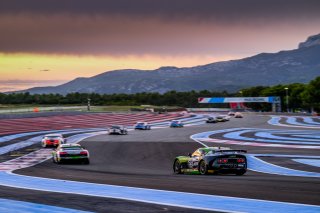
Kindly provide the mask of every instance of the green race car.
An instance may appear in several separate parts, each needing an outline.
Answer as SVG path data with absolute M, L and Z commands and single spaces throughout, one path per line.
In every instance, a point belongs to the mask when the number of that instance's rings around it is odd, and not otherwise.
M 174 173 L 178 174 L 187 173 L 199 173 L 203 175 L 210 174 L 217 174 L 221 173 L 226 174 L 231 174 L 242 175 L 246 173 L 247 167 L 247 160 L 245 155 L 246 151 L 244 150 L 233 150 L 227 147 L 204 147 L 198 149 L 191 154 L 188 154 L 188 156 L 179 156 L 175 158 L 173 165 L 173 169 Z

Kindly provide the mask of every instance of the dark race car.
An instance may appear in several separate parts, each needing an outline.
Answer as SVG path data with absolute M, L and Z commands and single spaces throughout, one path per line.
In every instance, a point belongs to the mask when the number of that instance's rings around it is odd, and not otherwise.
M 217 123 L 217 121 L 216 116 L 209 116 L 206 121 L 206 123 Z
M 184 125 L 182 121 L 177 120 L 173 120 L 172 122 L 171 120 L 170 126 L 171 128 L 175 128 L 184 127 Z
M 112 134 L 123 135 L 127 135 L 128 133 L 127 128 L 121 125 L 113 125 L 108 129 L 108 133 L 111 135 Z
M 216 117 L 216 121 L 218 122 L 222 122 L 229 121 L 230 120 L 230 116 L 226 115 L 219 115 Z
M 233 150 L 229 148 L 225 147 L 204 147 L 198 149 L 193 153 L 186 156 L 179 156 L 175 158 L 173 165 L 173 169 L 174 173 L 178 174 L 187 173 L 199 173 L 203 175 L 210 174 L 217 174 L 221 173 L 226 174 L 231 174 L 242 175 L 246 173 L 247 167 L 247 160 L 245 155 L 246 151 L 244 150 Z

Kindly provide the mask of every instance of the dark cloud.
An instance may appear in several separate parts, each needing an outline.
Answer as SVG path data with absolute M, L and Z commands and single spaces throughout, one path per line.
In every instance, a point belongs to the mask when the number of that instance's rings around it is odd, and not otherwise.
M 0 52 L 21 52 L 71 54 L 110 54 L 114 55 L 121 54 L 199 54 L 225 54 L 231 51 L 238 53 L 245 50 L 245 46 L 251 46 L 251 51 L 259 51 L 255 49 L 258 44 L 260 48 L 271 46 L 277 36 L 283 40 L 286 36 L 304 38 L 310 33 L 318 33 L 320 24 L 320 0 L 189 0 L 65 0 L 61 1 L 51 0 L 0 0 Z
M 65 0 L 61 1 L 51 0 L 30 0 L 26 1 L 16 0 L 2 0 L 0 3 L 0 12 L 5 13 L 17 13 L 24 12 L 48 14 L 60 13 L 98 15 L 105 14 L 113 15 L 118 14 L 128 16 L 132 15 L 143 16 L 159 16 L 168 18 L 177 17 L 191 18 L 192 17 L 223 19 L 237 19 L 246 17 L 250 18 L 261 17 L 273 17 L 292 16 L 296 17 L 298 15 L 306 16 L 319 15 L 320 1 L 316 0 L 88 0 Z

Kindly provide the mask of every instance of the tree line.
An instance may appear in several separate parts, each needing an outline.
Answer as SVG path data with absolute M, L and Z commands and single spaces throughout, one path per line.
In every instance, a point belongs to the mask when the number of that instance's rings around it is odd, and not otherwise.
M 66 95 L 54 94 L 31 94 L 27 92 L 25 93 L 0 93 L 0 104 L 22 104 L 45 105 L 86 105 L 89 98 L 92 105 L 133 105 L 131 106 L 140 105 L 173 106 L 188 107 L 228 107 L 228 104 L 199 104 L 197 100 L 200 97 L 249 97 L 276 96 L 280 96 L 283 110 L 285 111 L 287 105 L 286 96 L 288 93 L 288 106 L 291 111 L 301 110 L 302 109 L 309 110 L 313 109 L 320 112 L 320 76 L 307 84 L 295 83 L 294 84 L 270 86 L 259 86 L 247 88 L 236 92 L 216 92 L 207 90 L 199 91 L 192 91 L 184 92 L 170 91 L 163 94 L 157 93 L 116 94 L 78 93 L 71 93 Z M 254 110 L 271 111 L 271 105 L 266 103 L 248 103 L 246 105 Z

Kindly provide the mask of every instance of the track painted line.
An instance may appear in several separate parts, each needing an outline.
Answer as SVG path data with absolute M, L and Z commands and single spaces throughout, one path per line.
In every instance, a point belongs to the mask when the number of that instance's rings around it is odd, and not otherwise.
M 0 163 L 0 171 L 11 171 L 24 168 L 30 167 L 43 162 L 51 158 L 52 156 L 51 157 L 52 149 L 43 148 L 42 149 L 35 151 L 23 156 L 4 162 Z M 103 134 L 107 134 L 107 132 L 105 131 L 101 131 L 97 132 L 94 132 L 84 133 L 68 137 L 68 143 L 76 143 L 80 142 L 80 141 L 90 137 L 99 135 Z
M 171 119 L 174 120 L 178 120 L 183 122 L 184 124 L 184 126 L 191 126 L 204 124 L 206 119 L 203 115 L 193 115 L 190 117 L 185 118 Z M 162 122 L 156 122 L 151 124 L 151 126 L 160 127 L 169 127 L 171 122 L 172 121 L 166 121 Z
M 263 131 L 256 132 L 255 135 L 256 137 L 273 139 L 274 140 L 279 140 L 280 142 L 287 141 L 291 142 L 293 141 L 297 141 L 301 143 L 306 142 L 314 142 L 315 144 L 319 143 L 320 145 L 320 132 L 313 132 L 309 131 L 308 133 L 306 132 L 299 133 L 295 134 L 296 131 L 287 131 L 289 130 L 280 131 L 276 130 L 276 131 L 269 130 L 265 131 L 261 130 Z M 288 134 L 290 134 L 290 137 L 288 137 Z M 284 136 L 279 136 L 279 135 L 283 135 Z M 314 134 L 318 134 L 318 136 L 316 135 Z
M 219 130 L 204 132 L 193 135 L 189 137 L 193 140 L 196 140 L 197 142 L 206 143 L 219 143 L 235 145 L 253 146 L 270 147 L 288 148 L 315 149 L 320 149 L 320 142 L 318 139 L 319 142 L 314 142 L 315 144 L 319 144 L 319 146 L 314 145 L 302 145 L 301 146 L 299 142 L 291 141 L 272 140 L 264 139 L 252 138 L 244 137 L 240 136 L 241 134 L 250 132 L 261 131 L 266 131 L 265 129 L 243 128 L 230 128 L 232 129 L 227 129 Z M 228 138 L 238 139 L 239 140 L 222 139 L 218 139 L 210 138 L 211 135 L 220 134 L 224 132 L 224 136 L 228 135 Z M 254 141 L 255 142 L 250 142 L 250 141 Z M 303 141 L 300 143 L 304 143 Z M 307 144 L 311 143 L 307 142 Z M 280 143 L 283 142 L 284 144 Z
M 269 163 L 257 158 L 258 157 L 266 156 L 271 157 L 285 157 L 298 158 L 296 157 L 303 158 L 308 158 L 308 156 L 286 155 L 261 154 L 260 154 L 246 154 L 248 162 L 248 169 L 258 172 L 272 174 L 283 175 L 288 176 L 311 177 L 320 178 L 320 173 L 303 171 L 290 169 L 288 168 L 282 167 Z M 234 141 L 208 138 L 212 135 L 219 133 L 224 133 L 230 131 L 236 131 L 240 128 L 235 128 L 233 129 L 226 129 L 206 132 L 195 134 L 190 136 L 191 139 L 199 143 L 204 146 L 208 146 L 205 142 L 225 143 L 227 144 L 244 145 L 265 146 L 293 148 L 293 145 L 271 144 L 265 144 L 248 142 Z M 314 149 L 314 146 L 301 146 L 295 145 L 300 148 L 302 147 L 307 148 Z M 315 158 L 320 158 L 320 156 L 309 156 Z M 320 146 L 316 147 L 320 149 Z
M 49 213 L 47 212 L 54 213 L 59 213 L 63 212 L 74 213 L 84 213 L 88 211 L 84 211 L 73 209 L 60 207 L 48 205 L 34 203 L 28 202 L 20 201 L 5 199 L 0 198 L 0 212 L 13 213 L 36 213 L 34 212 L 41 213 Z
M 311 117 L 304 117 L 303 119 L 305 123 L 319 125 L 320 127 L 320 118 L 316 118 L 319 119 L 319 122 L 317 122 Z
M 106 127 L 111 125 L 115 122 L 119 124 L 119 122 L 124 125 L 131 125 L 139 120 L 143 120 L 149 122 L 155 122 L 166 121 L 181 118 L 185 118 L 190 115 L 183 115 L 175 113 L 165 114 L 157 115 L 159 114 L 149 114 L 151 113 L 138 114 L 116 113 L 118 114 L 103 113 L 95 114 L 85 115 L 59 116 L 42 117 L 34 118 L 3 119 L 1 118 L 0 135 L 5 135 L 12 134 L 42 130 L 43 131 L 48 131 L 52 129 L 60 130 L 70 128 L 89 128 Z
M 33 145 L 39 143 L 40 145 L 43 135 L 40 135 L 27 140 L 4 146 L 0 147 L 0 155 L 4 154 L 17 150 Z M 58 133 L 69 134 L 80 133 L 87 132 L 100 131 L 104 129 L 99 129 L 95 128 L 97 129 L 90 129 L 84 130 L 86 129 L 81 130 L 69 131 L 61 131 Z
M 292 160 L 300 163 L 309 165 L 317 167 L 320 167 L 320 159 L 292 159 Z
M 312 125 L 312 122 L 310 126 L 310 122 L 311 119 L 311 118 L 306 117 L 302 117 L 306 123 L 309 123 L 309 124 L 307 124 L 301 123 L 296 121 L 296 118 L 294 118 L 287 116 L 272 116 L 270 120 L 269 119 L 268 124 L 273 125 L 286 127 L 303 128 L 307 128 L 316 129 L 320 128 L 320 126 L 318 125 Z M 288 124 L 284 124 L 280 123 L 281 118 L 282 119 L 285 119 L 287 123 Z M 317 121 L 316 124 L 318 123 Z M 308 120 L 309 118 L 310 120 Z
M 0 185 L 12 187 L 53 192 L 76 194 L 100 197 L 113 198 L 157 204 L 174 206 L 178 207 L 207 210 L 210 211 L 233 212 L 270 212 L 271 209 L 276 212 L 320 212 L 320 206 L 291 203 L 270 201 L 222 196 L 200 194 L 179 192 L 138 188 L 134 187 L 129 187 L 108 185 L 61 180 L 26 176 L 14 174 L 10 172 L 0 172 Z M 69 139 L 74 142 L 78 142 L 88 137 L 94 136 L 95 133 L 85 133 L 84 132 L 83 137 L 76 135 Z M 38 156 L 45 157 L 46 155 L 41 152 Z M 105 134 L 106 132 L 100 132 L 95 134 Z M 26 163 L 23 159 L 21 162 Z M 218 205 L 218 209 L 214 207 Z
M 203 194 L 189 193 L 162 190 L 146 189 L 134 187 L 129 187 L 109 185 L 62 180 L 24 176 L 10 173 L 11 172 L 0 172 L 0 185 L 12 187 L 53 192 L 74 194 L 100 197 L 121 199 L 149 203 L 187 208 L 198 209 L 210 211 L 233 212 L 246 212 L 255 213 L 268 212 L 272 209 L 273 212 L 285 212 L 289 213 L 304 212 L 309 212 L 311 213 L 320 211 L 320 206 L 301 204 L 251 199 L 223 196 L 207 195 Z
M 316 156 L 304 155 L 295 155 L 279 154 L 271 154 L 266 153 L 262 154 L 254 154 L 255 157 L 273 157 L 288 158 L 298 158 L 313 159 L 320 159 L 320 156 Z
M 39 131 L 23 133 L 14 134 L 0 137 L 0 143 L 8 142 L 12 140 L 17 139 L 24 137 L 36 135 L 38 135 L 43 134 L 41 135 L 52 133 L 58 133 L 65 134 L 65 132 L 78 131 L 80 132 L 86 130 L 101 130 L 101 128 L 81 128 L 79 129 L 58 130 L 42 131 Z
M 269 163 L 257 158 L 254 154 L 246 154 L 246 155 L 248 162 L 248 169 L 258 172 L 270 174 L 274 174 L 281 175 L 290 176 L 309 177 L 313 177 L 320 178 L 320 173 L 313 172 L 309 172 L 291 169 L 283 167 Z
M 0 163 L 0 171 L 12 171 L 18 169 L 29 167 L 40 163 L 45 161 L 51 158 L 51 149 L 41 149 L 39 150 L 20 157 L 4 162 Z M 78 133 L 74 135 L 67 138 L 69 143 L 77 143 L 82 140 L 86 138 L 102 134 L 107 134 L 107 131 L 97 131 L 103 129 L 95 128 L 93 129 L 84 129 L 72 131 L 65 130 L 57 131 L 64 134 L 71 134 Z M 36 143 L 40 143 L 42 135 L 30 139 L 10 145 L 2 147 L 0 147 L 0 154 L 3 154 L 26 147 L 32 145 Z M 166 127 L 156 126 L 153 128 L 164 128 Z M 130 128 L 129 131 L 134 130 Z M 22 134 L 17 134 L 20 135 Z
M 263 143 L 271 143 L 292 144 L 299 144 L 316 145 L 320 145 L 320 140 L 314 139 L 300 139 L 289 137 L 284 137 L 273 135 L 274 133 L 279 134 L 283 134 L 285 133 L 290 134 L 290 131 L 286 130 L 282 131 L 276 131 L 260 129 L 252 129 L 248 130 L 241 130 L 237 131 L 229 132 L 222 136 L 228 139 L 232 139 L 246 141 L 253 141 Z M 256 131 L 255 136 L 262 137 L 264 138 L 256 138 L 258 137 L 253 138 L 242 136 L 240 136 L 246 133 L 252 133 Z
M 314 125 L 306 123 L 299 122 L 297 119 L 299 118 L 295 117 L 286 117 L 287 120 L 285 121 L 289 124 L 298 126 L 311 127 L 320 127 L 319 125 Z M 299 117 L 302 119 L 305 121 L 305 118 L 303 117 Z

